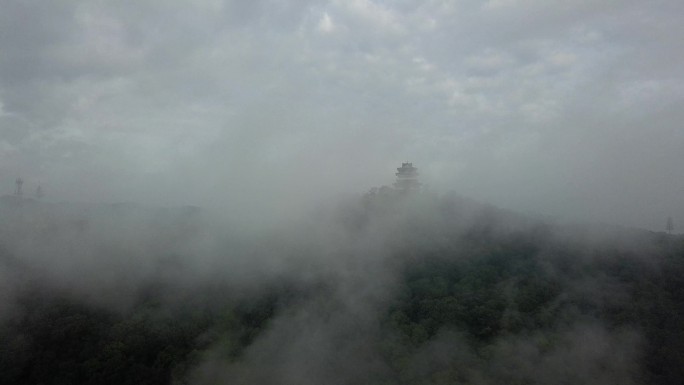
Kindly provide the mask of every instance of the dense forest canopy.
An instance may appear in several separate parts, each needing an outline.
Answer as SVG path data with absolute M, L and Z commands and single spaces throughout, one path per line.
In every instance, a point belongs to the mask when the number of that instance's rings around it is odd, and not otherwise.
M 198 208 L 158 209 L 129 204 L 109 205 L 75 205 L 2 201 L 0 212 L 0 383 L 13 384 L 459 384 L 681 384 L 684 379 L 684 241 L 681 236 L 612 226 L 559 224 L 484 205 L 456 195 L 400 194 L 390 189 L 379 189 L 347 200 L 283 227 L 243 228 L 233 221 L 221 221 Z

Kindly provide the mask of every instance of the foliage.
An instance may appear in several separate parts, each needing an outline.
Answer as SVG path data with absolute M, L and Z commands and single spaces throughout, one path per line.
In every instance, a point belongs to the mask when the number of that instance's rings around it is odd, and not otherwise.
M 684 384 L 684 239 L 678 236 L 623 229 L 614 231 L 630 242 L 594 240 L 573 228 L 550 225 L 454 197 L 409 197 L 386 190 L 375 191 L 341 210 L 337 220 L 351 242 L 370 237 L 385 246 L 382 263 L 398 271 L 395 290 L 377 306 L 380 318 L 376 337 L 353 342 L 377 355 L 383 369 L 367 375 L 368 383 L 388 384 L 553 383 L 556 379 L 544 371 L 566 371 L 568 384 L 591 381 L 623 383 Z M 92 303 L 70 292 L 31 281 L 15 293 L 11 316 L 0 323 L 0 384 L 153 384 L 188 383 L 190 374 L 210 353 L 227 364 L 240 361 L 278 316 L 315 297 L 333 311 L 337 305 L 336 282 L 328 272 L 303 284 L 292 277 L 263 283 L 261 289 L 248 294 L 233 292 L 231 286 L 213 281 L 183 288 L 184 295 L 169 301 L 169 293 L 177 292 L 165 281 L 152 280 L 139 288 L 136 302 L 127 309 L 112 310 Z M 2 250 L 1 266 L 21 266 L 20 260 Z M 578 372 L 561 367 L 578 355 L 585 357 Z M 636 345 L 638 353 L 628 352 Z M 587 351 L 586 345 L 597 344 Z

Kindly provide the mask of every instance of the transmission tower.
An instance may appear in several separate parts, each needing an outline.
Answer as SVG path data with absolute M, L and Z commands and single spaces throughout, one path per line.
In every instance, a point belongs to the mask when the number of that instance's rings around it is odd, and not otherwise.
M 36 199 L 41 199 L 44 195 L 44 193 L 42 188 L 39 184 L 37 188 L 36 187 L 35 195 Z
M 24 181 L 19 177 L 18 177 L 15 182 L 16 186 L 15 193 L 15 195 L 20 196 L 23 194 L 22 189 L 22 188 Z

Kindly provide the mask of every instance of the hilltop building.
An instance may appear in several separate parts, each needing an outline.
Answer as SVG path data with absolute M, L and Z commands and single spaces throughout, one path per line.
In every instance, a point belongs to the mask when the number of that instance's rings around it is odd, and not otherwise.
M 412 165 L 412 163 L 406 162 L 399 168 L 397 168 L 396 178 L 396 182 L 394 184 L 395 188 L 401 191 L 416 191 L 420 189 L 421 184 L 418 180 L 418 175 L 417 168 Z

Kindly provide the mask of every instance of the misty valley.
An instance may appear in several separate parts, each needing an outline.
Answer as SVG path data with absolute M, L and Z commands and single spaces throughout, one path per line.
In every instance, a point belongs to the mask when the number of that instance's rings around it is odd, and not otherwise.
M 562 224 L 485 205 L 458 195 L 414 192 L 385 187 L 326 206 L 307 216 L 278 225 L 244 224 L 195 207 L 157 208 L 133 204 L 84 204 L 50 203 L 5 196 L 0 205 L 0 384 L 683 384 L 684 380 L 684 242 L 683 236 L 608 225 Z

